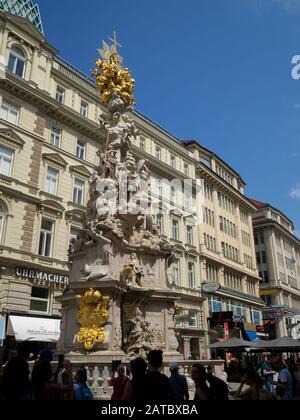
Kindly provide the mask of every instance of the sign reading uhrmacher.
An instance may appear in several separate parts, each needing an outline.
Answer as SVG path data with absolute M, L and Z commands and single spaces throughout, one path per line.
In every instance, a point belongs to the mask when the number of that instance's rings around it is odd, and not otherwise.
M 47 282 L 63 285 L 68 285 L 69 283 L 69 277 L 67 276 L 60 275 L 38 271 L 32 269 L 16 267 L 16 275 L 19 277 L 36 280 L 49 281 Z

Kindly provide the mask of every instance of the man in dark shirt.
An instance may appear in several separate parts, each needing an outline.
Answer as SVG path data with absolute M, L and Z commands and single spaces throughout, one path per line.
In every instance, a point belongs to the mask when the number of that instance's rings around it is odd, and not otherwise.
M 168 402 L 169 382 L 168 377 L 160 372 L 162 365 L 163 357 L 163 352 L 160 350 L 153 350 L 148 353 L 147 359 L 149 364 L 149 368 L 148 372 L 145 376 L 145 393 L 147 402 Z

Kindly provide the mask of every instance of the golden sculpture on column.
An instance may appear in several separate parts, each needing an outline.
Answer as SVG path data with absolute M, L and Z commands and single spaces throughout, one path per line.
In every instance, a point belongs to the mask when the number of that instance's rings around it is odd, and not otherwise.
M 109 298 L 101 295 L 101 291 L 90 289 L 83 294 L 76 297 L 80 300 L 80 308 L 77 317 L 78 322 L 81 326 L 80 330 L 76 337 L 78 342 L 84 344 L 85 349 L 89 351 L 93 349 L 94 345 L 98 342 L 103 344 L 105 336 L 103 325 L 107 322 L 108 316 L 108 306 Z

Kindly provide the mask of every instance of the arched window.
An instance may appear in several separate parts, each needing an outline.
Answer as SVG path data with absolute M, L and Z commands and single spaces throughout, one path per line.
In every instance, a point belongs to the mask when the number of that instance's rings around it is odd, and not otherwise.
M 24 77 L 24 73 L 26 60 L 24 52 L 18 47 L 15 44 L 11 49 L 10 55 L 9 58 L 8 67 L 9 71 L 23 78 Z
M 6 214 L 6 213 L 3 206 L 0 203 L 0 243 L 1 243 L 3 239 L 4 229 Z

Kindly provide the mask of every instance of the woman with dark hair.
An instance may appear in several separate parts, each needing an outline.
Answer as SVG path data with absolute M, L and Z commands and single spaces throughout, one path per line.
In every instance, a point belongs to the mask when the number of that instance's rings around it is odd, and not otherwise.
M 207 400 L 209 396 L 209 389 L 206 383 L 207 375 L 205 368 L 200 364 L 193 364 L 191 372 L 191 376 L 195 383 L 195 394 L 194 401 L 198 401 Z
M 137 358 L 130 362 L 130 366 L 132 377 L 132 379 L 126 383 L 122 400 L 134 401 L 145 402 L 147 398 L 145 391 L 145 377 L 147 368 L 147 364 L 143 358 Z
M 1 381 L 1 389 L 0 393 L 3 400 L 14 401 L 31 400 L 31 390 L 29 376 L 29 369 L 27 361 L 23 358 L 19 356 L 11 358 L 3 369 Z

